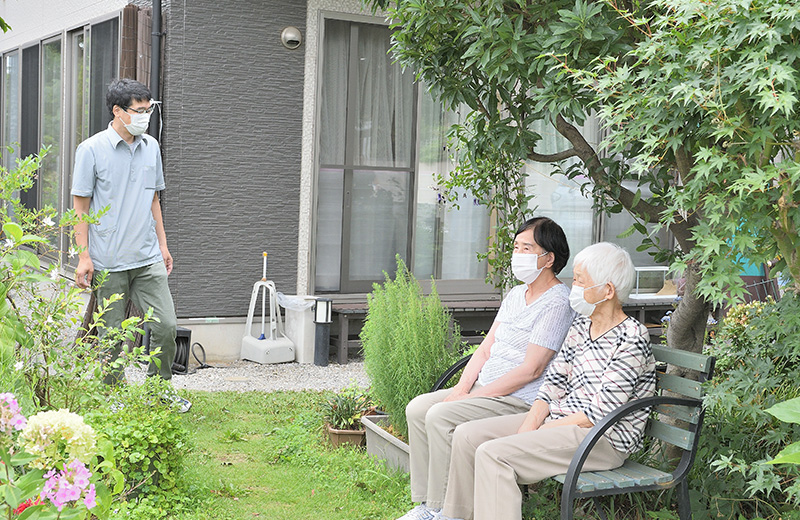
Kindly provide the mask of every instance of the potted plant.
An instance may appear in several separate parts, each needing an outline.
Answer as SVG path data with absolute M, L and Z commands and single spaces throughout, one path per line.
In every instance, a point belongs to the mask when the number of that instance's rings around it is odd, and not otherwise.
M 384 285 L 375 284 L 372 293 L 368 295 L 368 312 L 360 335 L 364 354 L 365 371 L 370 378 L 372 395 L 388 416 L 365 417 L 362 421 L 367 429 L 367 452 L 387 461 L 388 466 L 408 470 L 408 445 L 385 432 L 387 426 L 400 437 L 407 437 L 406 405 L 416 396 L 429 391 L 439 376 L 459 358 L 462 344 L 459 328 L 452 320 L 450 313 L 440 300 L 434 283 L 430 295 L 424 295 L 420 285 L 402 260 L 398 257 L 396 275 L 394 281 L 387 276 Z
M 331 444 L 336 447 L 346 444 L 360 446 L 364 445 L 364 430 L 360 420 L 362 416 L 375 411 L 367 392 L 354 386 L 345 389 L 341 392 L 334 395 L 326 400 L 324 417 L 326 433 Z

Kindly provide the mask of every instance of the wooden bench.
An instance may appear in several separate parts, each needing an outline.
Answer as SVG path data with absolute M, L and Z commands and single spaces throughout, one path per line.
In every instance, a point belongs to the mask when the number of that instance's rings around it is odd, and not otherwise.
M 566 474 L 552 477 L 564 485 L 561 501 L 561 520 L 572 520 L 574 516 L 574 500 L 592 497 L 599 515 L 608 520 L 598 497 L 654 490 L 677 488 L 678 513 L 681 520 L 689 520 L 692 516 L 689 498 L 687 477 L 695 458 L 704 414 L 702 400 L 704 393 L 702 384 L 713 376 L 715 357 L 673 349 L 660 345 L 653 345 L 653 353 L 657 363 L 657 388 L 655 396 L 627 403 L 605 417 L 595 426 L 578 448 Z M 583 465 L 592 448 L 604 433 L 623 417 L 634 411 L 653 407 L 645 429 L 646 448 L 652 453 L 666 451 L 667 445 L 674 446 L 681 454 L 672 472 L 628 460 L 620 467 L 612 470 L 596 472 L 581 472 Z M 440 389 L 466 365 L 470 356 L 466 356 L 449 368 L 434 385 L 432 392 Z
M 331 307 L 332 313 L 338 323 L 339 334 L 331 340 L 337 351 L 337 363 L 342 364 L 347 363 L 349 348 L 359 348 L 361 342 L 357 339 L 349 339 L 351 320 L 363 320 L 367 313 L 367 303 L 363 301 L 355 302 L 334 302 Z M 501 303 L 499 299 L 482 300 L 474 299 L 466 299 L 462 300 L 443 300 L 442 304 L 449 309 L 455 319 L 459 321 L 467 316 L 472 317 L 478 316 L 490 318 L 490 324 L 497 312 Z

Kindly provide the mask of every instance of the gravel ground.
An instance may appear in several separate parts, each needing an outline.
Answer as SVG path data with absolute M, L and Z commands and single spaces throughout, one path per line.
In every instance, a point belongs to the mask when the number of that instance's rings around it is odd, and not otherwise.
M 182 389 L 212 391 L 258 391 L 299 390 L 340 390 L 354 383 L 361 387 L 367 387 L 369 383 L 361 360 L 351 360 L 345 365 L 331 363 L 325 367 L 309 364 L 289 363 L 261 365 L 257 363 L 246 361 L 238 361 L 227 364 L 215 364 L 213 368 L 205 368 L 188 375 L 174 375 L 172 380 L 175 389 Z M 145 369 L 130 368 L 125 372 L 129 382 L 141 381 L 145 376 Z

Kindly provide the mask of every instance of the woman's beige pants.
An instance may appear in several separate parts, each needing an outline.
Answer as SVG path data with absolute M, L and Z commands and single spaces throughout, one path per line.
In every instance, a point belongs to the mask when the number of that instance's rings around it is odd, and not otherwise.
M 442 507 L 447 483 L 451 449 L 451 439 L 456 426 L 473 420 L 527 412 L 530 406 L 521 399 L 509 396 L 499 397 L 477 397 L 451 402 L 442 402 L 451 391 L 450 389 L 419 395 L 408 404 L 406 411 L 409 433 L 411 485 L 412 502 L 425 502 L 428 507 L 437 509 Z
M 522 493 L 518 484 L 529 484 L 566 472 L 576 450 L 591 429 L 574 426 L 562 426 L 537 430 L 520 434 L 516 433 L 527 415 L 522 414 L 478 420 L 456 427 L 453 437 L 451 463 L 443 514 L 450 517 L 471 520 L 521 520 Z M 586 461 L 584 471 L 600 471 L 620 467 L 628 455 L 615 449 L 604 437 L 595 446 Z

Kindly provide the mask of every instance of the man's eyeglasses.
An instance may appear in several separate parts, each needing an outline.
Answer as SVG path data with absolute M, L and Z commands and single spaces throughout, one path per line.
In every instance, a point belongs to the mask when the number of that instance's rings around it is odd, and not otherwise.
M 139 114 L 151 114 L 154 110 L 156 105 L 152 104 L 151 106 L 147 107 L 135 108 L 127 107 L 123 107 L 123 110 L 128 111 L 132 111 Z

